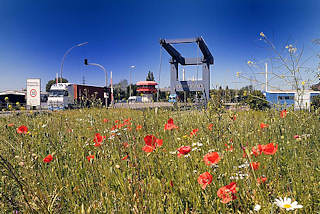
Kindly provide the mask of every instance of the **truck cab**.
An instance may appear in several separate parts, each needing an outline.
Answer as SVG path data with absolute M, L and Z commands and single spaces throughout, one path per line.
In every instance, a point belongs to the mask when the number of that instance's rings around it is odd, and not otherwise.
M 73 84 L 69 83 L 58 83 L 53 85 L 52 85 L 50 89 L 47 104 L 48 102 L 48 109 L 51 110 L 57 110 L 69 108 L 74 104 L 74 95 Z
M 138 103 L 142 102 L 142 97 L 140 96 L 132 96 L 128 98 L 128 102 L 131 103 Z

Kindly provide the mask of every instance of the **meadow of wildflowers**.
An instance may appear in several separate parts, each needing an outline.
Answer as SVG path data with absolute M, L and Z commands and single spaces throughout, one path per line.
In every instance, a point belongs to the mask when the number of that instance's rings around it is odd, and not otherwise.
M 0 118 L 0 213 L 231 213 L 277 213 L 281 212 L 320 213 L 320 143 L 320 118 L 318 112 L 281 111 L 271 110 L 263 112 L 248 111 L 238 112 L 191 111 L 151 110 L 142 111 L 118 109 L 83 109 L 43 114 L 24 114 Z

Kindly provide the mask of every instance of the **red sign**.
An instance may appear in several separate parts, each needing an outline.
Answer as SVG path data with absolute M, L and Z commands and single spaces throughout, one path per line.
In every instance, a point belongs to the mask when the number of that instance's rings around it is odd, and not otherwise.
M 37 91 L 35 89 L 31 89 L 30 92 L 30 96 L 32 97 L 36 97 L 37 95 Z

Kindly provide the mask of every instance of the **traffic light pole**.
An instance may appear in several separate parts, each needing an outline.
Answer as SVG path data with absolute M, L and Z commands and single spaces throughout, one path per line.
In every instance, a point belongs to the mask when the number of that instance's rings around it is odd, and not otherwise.
M 96 66 L 102 69 L 105 73 L 105 83 L 107 89 L 108 86 L 108 77 L 106 69 L 101 65 L 96 63 L 88 63 L 88 60 L 86 59 L 84 59 L 84 63 L 85 65 L 89 65 Z M 108 93 L 106 93 L 105 98 L 105 104 L 107 108 L 108 106 Z

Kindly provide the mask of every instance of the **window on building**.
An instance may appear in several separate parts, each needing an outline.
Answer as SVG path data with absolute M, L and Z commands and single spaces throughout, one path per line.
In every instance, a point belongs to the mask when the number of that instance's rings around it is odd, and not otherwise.
M 281 100 L 293 100 L 294 98 L 294 96 L 278 96 L 278 99 Z

